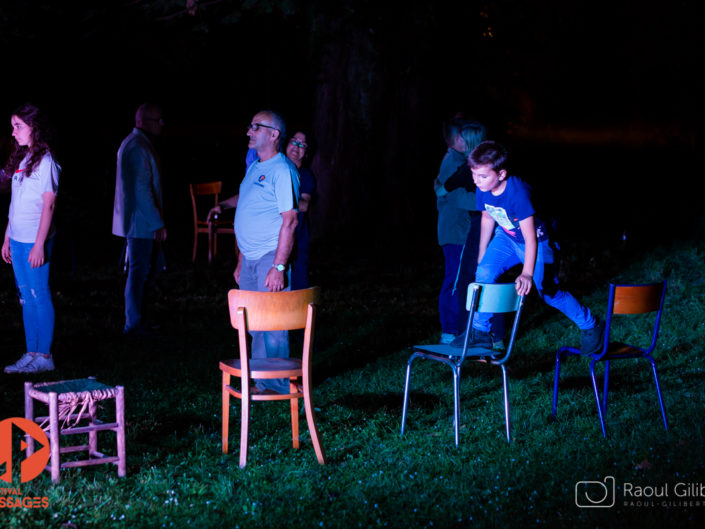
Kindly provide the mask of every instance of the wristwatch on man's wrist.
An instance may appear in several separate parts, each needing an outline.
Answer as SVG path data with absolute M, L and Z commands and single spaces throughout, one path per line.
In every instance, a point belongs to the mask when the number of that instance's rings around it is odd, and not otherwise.
M 274 268 L 278 271 L 280 272 L 284 272 L 286 269 L 286 265 L 282 264 L 276 264 L 276 263 L 271 266 Z

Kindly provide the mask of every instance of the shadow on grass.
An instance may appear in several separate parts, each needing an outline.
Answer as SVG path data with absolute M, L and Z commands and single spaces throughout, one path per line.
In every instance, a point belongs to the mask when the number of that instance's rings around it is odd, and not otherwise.
M 330 402 L 330 404 L 336 404 L 345 408 L 361 411 L 371 415 L 382 412 L 400 413 L 403 403 L 403 394 L 399 393 L 387 393 L 383 394 L 371 393 L 366 394 L 349 394 Z M 439 396 L 422 392 L 410 391 L 410 398 L 415 408 L 422 408 L 428 410 L 435 408 L 444 400 Z

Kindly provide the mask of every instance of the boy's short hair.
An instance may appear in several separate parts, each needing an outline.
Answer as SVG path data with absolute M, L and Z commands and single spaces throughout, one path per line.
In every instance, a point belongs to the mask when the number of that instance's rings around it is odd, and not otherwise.
M 470 167 L 473 168 L 484 165 L 491 165 L 494 171 L 499 171 L 505 169 L 508 158 L 508 153 L 506 148 L 502 144 L 489 140 L 481 143 L 471 152 L 468 159 Z

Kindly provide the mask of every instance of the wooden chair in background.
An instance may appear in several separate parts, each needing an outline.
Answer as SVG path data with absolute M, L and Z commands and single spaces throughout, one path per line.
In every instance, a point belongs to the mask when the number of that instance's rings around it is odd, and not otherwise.
M 217 243 L 218 235 L 223 234 L 231 234 L 234 236 L 233 220 L 221 219 L 216 219 L 209 222 L 206 220 L 208 212 L 211 208 L 217 205 L 219 201 L 219 196 L 222 190 L 222 181 L 213 181 L 204 183 L 190 184 L 189 187 L 192 204 L 194 227 L 194 237 L 192 261 L 196 261 L 199 234 L 208 234 L 208 263 L 212 262 L 213 257 L 217 256 Z M 197 197 L 207 196 L 212 195 L 214 199 L 212 205 L 209 205 L 207 211 L 203 212 L 199 219 L 199 211 L 197 205 Z M 237 257 L 237 243 L 235 240 L 235 253 Z
M 222 375 L 222 453 L 228 453 L 230 395 L 241 399 L 240 467 L 245 467 L 247 458 L 250 412 L 250 401 L 290 400 L 293 448 L 299 449 L 299 414 L 298 399 L 303 398 L 307 423 L 318 462 L 325 465 L 325 456 L 316 424 L 312 398 L 311 375 L 311 359 L 313 343 L 316 305 L 319 295 L 319 287 L 300 290 L 279 292 L 258 292 L 232 289 L 228 296 L 231 325 L 238 330 L 239 344 L 239 358 L 221 361 L 219 365 Z M 302 358 L 250 358 L 247 339 L 248 331 L 274 331 L 304 329 L 303 350 Z M 290 394 L 252 392 L 252 379 L 272 379 L 290 378 Z M 240 377 L 240 389 L 231 385 L 231 376 Z

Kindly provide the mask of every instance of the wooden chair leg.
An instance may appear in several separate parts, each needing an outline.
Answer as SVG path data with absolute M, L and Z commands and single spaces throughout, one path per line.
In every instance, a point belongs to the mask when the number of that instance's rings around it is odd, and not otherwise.
M 223 371 L 222 374 L 222 453 L 227 455 L 228 451 L 229 418 L 229 399 L 230 395 L 227 387 L 230 383 L 230 374 Z
M 242 469 L 246 466 L 248 445 L 249 425 L 250 401 L 250 397 L 249 380 L 243 377 L 242 382 L 241 417 L 241 429 L 240 450 L 239 465 Z
M 304 375 L 303 382 L 303 393 L 305 412 L 308 426 L 316 456 L 319 464 L 324 465 L 326 461 L 324 450 L 320 438 L 320 434 L 316 424 L 310 384 L 308 377 Z
M 193 245 L 192 262 L 195 262 L 197 254 L 198 235 L 198 231 L 196 227 L 194 230 L 194 241 Z
M 118 465 L 118 476 L 122 477 L 126 476 L 126 451 L 124 409 L 124 386 L 117 386 L 118 392 L 116 396 L 116 422 L 118 422 L 117 437 L 117 454 L 119 458 Z
M 294 450 L 299 448 L 299 413 L 298 398 L 290 399 L 291 414 L 292 436 L 292 441 Z M 296 384 L 296 378 L 292 378 L 290 381 L 290 393 L 296 393 L 298 390 Z
M 97 444 L 97 431 L 93 430 L 88 432 L 89 446 L 89 455 L 92 457 L 96 456 L 98 451 Z M 94 400 L 89 403 L 89 426 L 95 426 L 96 424 L 97 405 Z
M 209 223 L 208 226 L 208 262 L 210 263 L 212 262 L 213 254 L 213 236 L 214 238 L 213 229 L 213 225 Z
M 49 392 L 49 409 L 50 431 L 50 458 L 51 478 L 53 483 L 58 483 L 60 479 L 60 447 L 59 432 L 58 409 L 58 394 L 54 392 Z
M 34 406 L 33 399 L 30 395 L 30 391 L 33 387 L 33 382 L 25 382 L 24 386 L 25 394 L 25 418 L 34 422 Z M 27 446 L 26 453 L 27 457 L 31 456 L 34 452 L 34 441 L 33 436 L 27 435 L 25 437 Z

